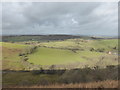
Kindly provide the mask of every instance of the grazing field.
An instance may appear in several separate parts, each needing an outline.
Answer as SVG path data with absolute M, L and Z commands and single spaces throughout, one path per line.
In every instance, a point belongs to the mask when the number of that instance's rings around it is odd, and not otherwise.
M 21 63 L 21 57 L 18 55 L 23 52 L 27 49 L 32 46 L 36 46 L 37 48 L 31 53 L 23 56 L 27 57 L 27 63 L 30 63 L 34 65 L 40 65 L 43 67 L 47 68 L 51 66 L 51 65 L 55 65 L 56 68 L 79 68 L 87 66 L 91 67 L 98 66 L 104 67 L 108 65 L 117 65 L 118 63 L 118 56 L 117 58 L 118 50 L 118 40 L 116 39 L 107 39 L 93 40 L 75 39 L 66 39 L 68 40 L 56 41 L 42 42 L 32 41 L 15 43 L 1 42 L 2 51 L 3 55 L 2 57 L 3 65 L 3 69 L 9 69 L 13 70 L 22 69 L 26 68 L 27 65 Z M 109 51 L 112 54 L 108 54 Z
M 88 39 L 89 40 L 79 39 L 67 39 L 69 40 L 59 41 L 54 41 L 43 43 L 45 42 L 41 43 L 41 46 L 44 45 L 42 46 L 51 47 L 61 48 L 68 49 L 66 48 L 70 49 L 68 48 L 73 49 L 88 50 L 92 49 L 90 48 L 99 49 L 104 48 L 104 51 L 115 51 L 117 50 L 113 49 L 114 47 L 118 48 L 118 40 L 116 39 L 102 39 L 98 40 L 100 39 L 96 40 L 92 40 Z
M 44 48 L 38 48 L 37 51 L 29 56 L 30 60 L 29 58 L 29 62 L 31 62 L 35 64 L 47 65 L 58 64 L 65 64 L 79 61 L 83 62 L 86 60 L 82 58 L 81 59 L 80 55 L 69 50 L 62 50 L 58 49 Z M 37 56 L 37 60 L 36 58 Z
M 100 66 L 104 66 L 112 64 L 112 65 L 116 65 L 118 64 L 117 59 L 118 61 L 117 54 L 118 43 L 117 39 L 99 40 L 92 40 L 74 39 L 67 39 L 69 40 L 60 41 L 56 41 L 44 42 L 37 44 L 41 47 L 38 47 L 36 51 L 32 54 L 28 55 L 29 59 L 28 61 L 35 64 L 44 65 L 61 65 L 65 64 L 70 66 L 73 65 L 73 67 L 76 66 L 75 68 L 78 67 L 82 67 L 86 65 L 91 66 L 89 67 L 97 65 Z M 108 53 L 109 51 L 113 53 L 109 55 Z M 37 60 L 36 58 L 37 56 Z
M 104 62 L 102 61 L 107 62 L 108 58 L 110 63 L 111 62 L 113 61 L 115 62 L 110 64 L 116 64 L 114 63 L 118 64 L 117 63 L 116 61 L 118 60 L 114 61 L 115 58 L 118 58 L 114 55 L 109 55 L 105 53 L 94 52 L 86 51 L 80 51 L 74 52 L 70 50 L 54 49 L 41 47 L 37 49 L 35 53 L 34 51 L 34 53 L 29 55 L 28 57 L 29 57 L 28 61 L 35 64 L 45 65 L 49 65 L 64 64 L 79 63 L 81 62 L 82 63 L 86 63 L 86 66 L 89 62 L 89 65 L 93 63 L 95 64 L 95 63 L 99 62 L 99 60 L 103 57 L 105 57 L 105 60 L 101 61 L 102 64 Z M 37 56 L 37 60 L 36 58 Z

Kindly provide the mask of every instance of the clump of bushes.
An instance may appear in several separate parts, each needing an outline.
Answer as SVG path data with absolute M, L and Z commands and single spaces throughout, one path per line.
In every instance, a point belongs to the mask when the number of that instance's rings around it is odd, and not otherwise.
M 25 52 L 26 54 L 30 54 L 34 52 L 36 50 L 37 46 L 34 46 L 26 48 Z
M 42 67 L 41 66 L 40 70 L 33 70 L 32 73 L 34 75 L 38 75 L 44 73 L 44 71 Z
M 69 83 L 74 83 L 89 82 L 96 81 L 111 80 L 117 80 L 118 78 L 118 67 L 113 65 L 109 66 L 107 66 L 107 67 L 102 69 L 97 66 L 93 69 L 92 69 L 88 67 L 87 67 L 83 69 L 67 70 L 60 78 L 59 82 L 68 84 Z M 111 72 L 112 70 L 112 74 Z
M 115 47 L 112 48 L 116 50 L 118 49 L 116 45 Z
M 95 51 L 95 49 L 94 48 L 90 48 L 90 51 Z
M 90 51 L 102 52 L 106 51 L 105 50 L 104 48 L 100 48 L 96 49 L 94 48 L 90 48 Z
M 37 75 L 41 74 L 41 70 L 33 70 L 32 73 L 33 75 Z
M 24 64 L 25 67 L 30 70 L 32 69 L 33 70 L 32 66 L 33 68 L 34 66 L 36 70 L 36 68 L 40 68 L 39 67 L 34 65 L 28 62 L 28 58 L 29 60 L 28 55 L 29 54 L 34 53 L 37 48 L 37 46 L 34 46 L 26 48 L 23 52 L 19 53 L 19 54 L 22 64 Z
M 50 70 L 54 70 L 56 66 L 55 65 L 51 65 L 49 68 Z
M 19 56 L 24 56 L 26 54 L 24 53 L 19 53 Z
M 22 60 L 27 61 L 28 59 L 28 57 L 26 57 Z
M 26 48 L 23 52 L 19 53 L 19 56 L 27 56 L 28 54 L 32 54 L 37 48 L 37 46 L 34 46 Z
M 37 46 L 34 46 L 26 48 L 23 52 L 19 53 L 19 56 L 21 56 L 21 59 L 25 61 L 29 60 L 28 59 L 27 55 L 32 53 L 36 50 Z
M 104 52 L 106 50 L 103 48 L 99 48 L 95 51 L 100 52 Z

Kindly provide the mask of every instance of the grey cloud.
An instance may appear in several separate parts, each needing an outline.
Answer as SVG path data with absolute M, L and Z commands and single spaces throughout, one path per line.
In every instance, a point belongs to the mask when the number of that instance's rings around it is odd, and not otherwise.
M 2 15 L 3 30 L 3 34 L 74 34 L 93 35 L 117 35 L 117 13 L 118 15 L 117 8 L 117 3 L 99 3 L 91 2 L 83 3 L 85 2 L 73 3 L 49 3 L 29 3 L 31 2 L 25 3 L 17 3 L 13 2 L 15 3 L 3 3 L 2 6 L 3 10 L 1 11 L 3 12 Z

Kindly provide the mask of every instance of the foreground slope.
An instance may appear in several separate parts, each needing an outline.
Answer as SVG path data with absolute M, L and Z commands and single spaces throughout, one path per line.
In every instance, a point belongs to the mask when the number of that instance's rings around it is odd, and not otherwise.
M 19 53 L 23 51 L 24 51 L 24 49 L 29 45 L 25 45 L 13 43 L 8 43 L 0 42 L 1 47 L 0 45 L 1 49 L 2 47 L 2 58 L 1 56 L 2 60 L 2 68 L 3 70 L 8 69 L 18 70 L 22 68 L 23 68 L 23 66 L 20 62 Z

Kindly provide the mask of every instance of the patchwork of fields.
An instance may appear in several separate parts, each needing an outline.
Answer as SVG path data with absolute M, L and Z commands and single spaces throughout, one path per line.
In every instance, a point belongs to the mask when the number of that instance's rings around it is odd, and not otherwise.
M 86 37 L 82 38 L 78 36 L 74 37 L 75 36 L 59 36 L 55 35 L 57 36 L 10 36 L 4 37 L 3 42 L 0 42 L 0 49 L 2 49 L 2 56 L 0 56 L 0 57 L 2 61 L 2 70 L 3 70 L 2 74 L 3 76 L 2 81 L 3 87 L 35 87 L 40 86 L 37 88 L 52 87 L 65 87 L 63 88 L 70 87 L 80 87 L 84 86 L 85 87 L 106 87 L 110 87 L 111 83 L 106 83 L 108 81 L 112 80 L 116 83 L 112 83 L 112 87 L 117 87 L 118 73 L 118 39 L 94 39 Z M 102 83 L 105 83 L 104 82 L 107 84 L 103 85 Z M 97 81 L 98 83 L 93 83 Z
M 30 69 L 31 67 L 31 65 L 39 65 L 39 68 L 44 67 L 44 68 L 48 68 L 52 65 L 54 65 L 54 68 L 76 68 L 81 68 L 87 66 L 92 67 L 97 66 L 104 67 L 107 65 L 117 65 L 118 63 L 118 40 L 116 39 L 103 39 L 95 40 L 87 39 L 89 40 L 81 39 L 66 39 L 66 40 L 59 41 L 61 40 L 53 41 L 48 41 L 44 42 L 32 41 L 26 42 L 28 41 L 20 42 L 16 42 L 12 43 L 8 42 L 0 42 L 2 48 L 2 52 L 3 70 L 7 69 L 14 70 L 22 70 L 28 68 L 26 69 Z M 29 47 L 37 47 L 34 51 L 34 52 L 24 55 L 25 59 L 27 56 L 27 59 L 22 62 L 21 59 L 20 53 L 22 53 L 26 51 L 26 49 L 29 49 Z M 24 64 L 25 62 L 26 64 L 26 65 Z

